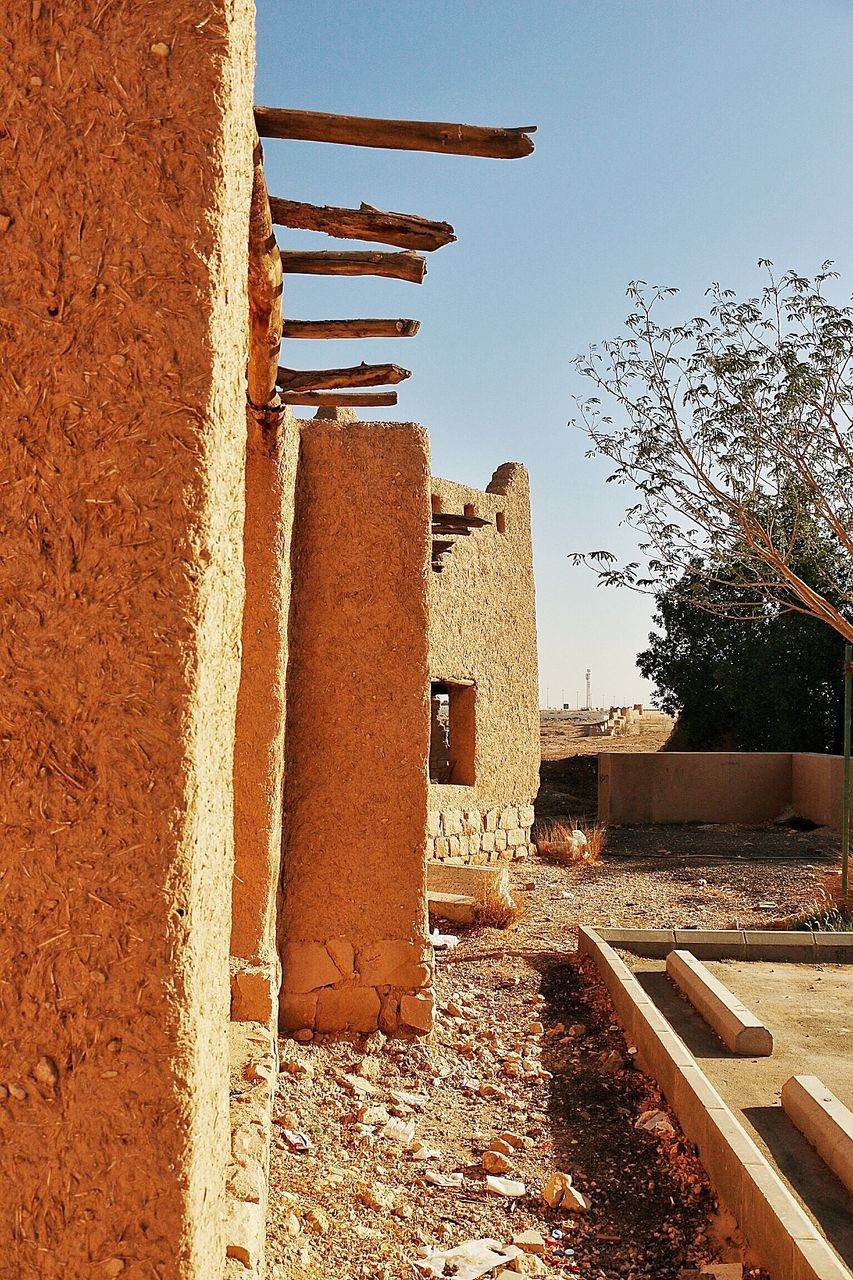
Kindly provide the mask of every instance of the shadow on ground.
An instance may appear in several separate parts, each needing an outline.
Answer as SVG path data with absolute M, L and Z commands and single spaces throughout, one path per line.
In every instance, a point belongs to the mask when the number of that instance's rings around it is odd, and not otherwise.
M 571 1173 L 576 1184 L 591 1201 L 590 1217 L 578 1219 L 577 1229 L 566 1242 L 575 1249 L 582 1274 L 601 1274 L 639 1280 L 675 1280 L 680 1270 L 691 1262 L 691 1250 L 713 1207 L 713 1197 L 701 1167 L 683 1139 L 677 1136 L 663 1141 L 634 1127 L 637 1117 L 645 1110 L 661 1105 L 654 1086 L 634 1065 L 612 1011 L 600 988 L 592 987 L 577 963 L 543 955 L 533 963 L 542 972 L 541 993 L 547 1001 L 545 1021 L 584 1029 L 571 1036 L 552 1037 L 542 1062 L 553 1074 L 549 1107 L 555 1169 Z

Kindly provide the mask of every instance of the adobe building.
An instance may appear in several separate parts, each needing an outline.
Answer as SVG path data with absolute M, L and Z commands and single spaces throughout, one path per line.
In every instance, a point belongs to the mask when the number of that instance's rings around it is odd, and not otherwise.
M 425 902 L 432 677 L 474 688 L 474 778 L 449 782 L 447 811 L 493 805 L 504 752 L 481 738 L 495 717 L 484 635 L 440 653 L 433 588 L 483 564 L 478 619 L 499 579 L 485 546 L 509 552 L 517 478 L 479 499 L 485 519 L 505 506 L 508 533 L 484 525 L 434 573 L 427 434 L 412 424 L 358 422 L 324 406 L 347 399 L 334 389 L 401 377 L 397 366 L 331 371 L 279 370 L 283 274 L 299 265 L 277 249 L 253 115 L 254 12 L 248 0 L 199 0 L 119 7 L 83 0 L 77 6 L 36 4 L 9 14 L 0 70 L 6 107 L 0 150 L 4 180 L 0 208 L 0 452 L 3 650 L 0 942 L 0 1233 L 5 1269 L 23 1280 L 215 1280 L 261 1276 L 279 999 L 284 1028 L 428 1033 L 432 1018 L 432 962 Z M 520 156 L 533 148 L 524 132 L 393 122 L 394 146 Z M 453 231 L 422 219 L 353 210 L 360 236 L 412 247 L 409 236 L 446 244 Z M 382 273 L 424 274 L 419 254 L 378 256 Z M 306 391 L 321 416 L 306 423 L 292 417 Z M 353 132 L 359 122 L 325 116 L 311 127 Z M 412 322 L 369 321 L 390 335 L 415 332 Z M 507 803 L 531 790 L 505 772 Z M 306 269 L 333 270 L 322 253 Z
M 534 804 L 539 778 L 539 726 L 536 634 L 528 478 L 524 466 L 508 462 L 496 470 L 484 492 L 433 477 L 431 487 L 435 552 L 429 594 L 429 654 L 431 693 L 430 775 L 427 856 L 443 861 L 494 863 L 528 856 Z

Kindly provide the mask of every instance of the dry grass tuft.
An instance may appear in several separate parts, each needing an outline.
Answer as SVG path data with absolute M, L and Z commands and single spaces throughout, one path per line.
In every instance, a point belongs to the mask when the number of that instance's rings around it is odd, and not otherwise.
M 525 903 L 495 892 L 489 894 L 477 903 L 475 909 L 475 923 L 479 925 L 501 929 L 506 929 L 517 923 L 523 916 L 525 909 Z
M 825 898 L 816 900 L 811 904 L 795 914 L 768 922 L 767 928 L 778 930 L 822 932 L 847 932 L 853 930 L 853 901 L 845 902 L 841 900 L 834 902 Z
M 558 821 L 553 821 L 538 825 L 534 837 L 539 852 L 568 864 L 593 864 L 598 862 L 606 845 L 607 829 L 605 825 L 597 822 L 587 825 L 566 824 Z M 575 832 L 581 832 L 587 844 L 579 843 L 575 838 Z
M 588 826 L 579 828 L 587 838 L 587 847 L 584 860 L 589 863 L 595 863 L 599 862 L 607 842 L 607 827 L 603 824 L 596 822 Z

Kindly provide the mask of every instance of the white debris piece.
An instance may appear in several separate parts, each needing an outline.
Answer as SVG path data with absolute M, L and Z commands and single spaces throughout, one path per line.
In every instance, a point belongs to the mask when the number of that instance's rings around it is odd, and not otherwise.
M 510 1199 L 518 1198 L 526 1195 L 526 1187 L 523 1181 L 502 1177 L 487 1175 L 486 1180 L 486 1186 L 489 1193 L 500 1197 Z
M 414 1119 L 406 1121 L 402 1118 L 394 1117 L 379 1131 L 381 1136 L 396 1142 L 406 1148 L 411 1146 L 415 1138 L 416 1124 Z
M 646 1131 L 668 1134 L 674 1134 L 674 1129 L 665 1112 L 661 1110 L 649 1110 L 642 1113 L 635 1123 L 635 1128 Z
M 425 1173 L 424 1178 L 425 1182 L 431 1185 L 443 1188 L 461 1188 L 463 1184 L 463 1176 L 462 1172 L 447 1174 L 438 1171 L 430 1170 Z
M 521 1251 L 514 1246 L 505 1248 L 498 1240 L 484 1238 L 466 1242 L 449 1250 L 435 1250 L 425 1259 L 415 1260 L 413 1265 L 425 1275 L 440 1278 L 451 1274 L 454 1280 L 477 1280 L 500 1267 L 505 1268 L 507 1264 L 520 1255 Z
M 415 1161 L 424 1162 L 442 1158 L 443 1153 L 440 1148 L 432 1147 L 420 1140 L 416 1140 L 411 1144 L 410 1153 L 410 1158 Z
M 459 942 L 459 938 L 453 935 L 443 934 L 436 928 L 431 935 L 431 942 L 434 950 L 448 950 L 457 946 Z

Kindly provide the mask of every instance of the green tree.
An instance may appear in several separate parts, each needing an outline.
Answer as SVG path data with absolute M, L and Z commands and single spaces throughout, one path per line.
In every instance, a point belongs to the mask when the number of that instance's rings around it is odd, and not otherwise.
M 639 654 L 636 662 L 642 674 L 656 685 L 655 703 L 679 719 L 673 746 L 688 750 L 740 750 L 837 752 L 841 750 L 843 694 L 839 674 L 840 642 L 834 631 L 813 619 L 767 606 L 762 617 L 752 616 L 746 620 L 695 607 L 690 598 L 695 582 L 688 574 L 676 589 L 657 594 L 654 622 L 660 630 L 649 635 L 649 647 Z M 727 609 L 731 609 L 731 590 L 701 583 L 702 593 L 718 591 Z
M 816 540 L 830 547 L 835 565 L 853 563 L 853 308 L 833 305 L 823 293 L 833 275 L 827 262 L 814 281 L 790 272 L 777 281 L 765 260 L 769 283 L 758 298 L 740 300 L 716 284 L 709 291 L 711 313 L 680 324 L 660 325 L 658 317 L 676 291 L 633 283 L 628 290 L 634 309 L 626 323 L 627 333 L 578 359 L 577 368 L 595 383 L 598 394 L 579 404 L 580 420 L 592 440 L 591 456 L 601 455 L 615 464 L 609 481 L 633 487 L 638 499 L 627 509 L 626 522 L 639 531 L 642 561 L 620 566 L 609 551 L 574 554 L 573 561 L 591 563 L 605 584 L 625 585 L 652 595 L 683 590 L 687 581 L 692 602 L 713 613 L 763 617 L 766 607 L 796 612 L 826 623 L 848 641 L 853 641 L 853 595 L 849 575 L 833 583 L 831 593 L 811 584 L 796 568 Z

